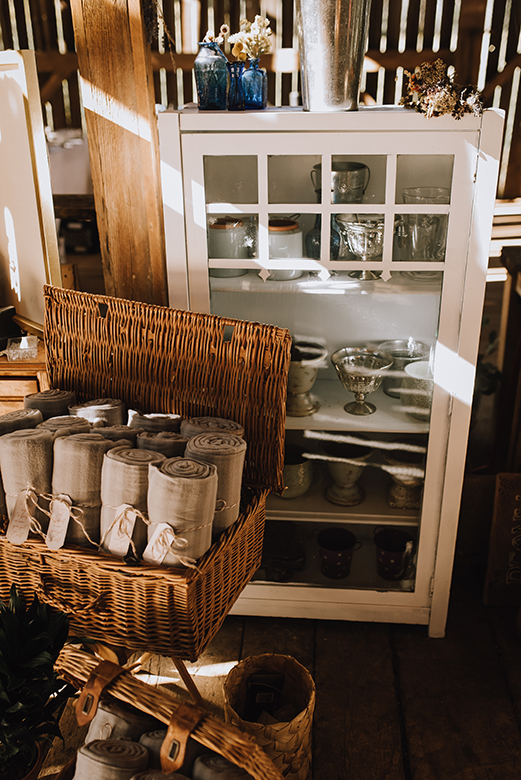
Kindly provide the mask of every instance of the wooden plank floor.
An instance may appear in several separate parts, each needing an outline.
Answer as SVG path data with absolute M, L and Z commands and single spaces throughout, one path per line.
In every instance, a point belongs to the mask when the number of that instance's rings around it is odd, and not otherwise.
M 456 572 L 445 639 L 428 639 L 426 627 L 334 621 L 240 617 L 230 616 L 198 662 L 187 666 L 214 715 L 222 715 L 223 698 L 222 684 L 228 671 L 240 658 L 270 652 L 292 655 L 311 671 L 316 684 L 317 698 L 314 723 L 312 780 L 518 780 L 521 776 L 521 644 L 516 632 L 516 610 L 483 607 L 480 591 L 473 587 L 466 572 Z M 153 656 L 140 676 L 150 684 L 163 684 L 186 697 L 171 659 Z M 53 774 L 73 751 L 80 736 L 73 727 L 62 755 L 48 758 L 44 775 Z

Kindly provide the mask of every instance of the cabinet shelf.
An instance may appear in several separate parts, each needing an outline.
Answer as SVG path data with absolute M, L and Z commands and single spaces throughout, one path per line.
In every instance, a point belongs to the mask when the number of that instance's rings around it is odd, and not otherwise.
M 370 281 L 362 281 L 350 277 L 347 269 L 352 270 L 371 268 L 378 270 L 378 264 L 373 263 L 365 265 L 359 262 L 345 262 L 335 261 L 326 266 L 312 260 L 305 261 L 314 264 L 316 271 L 305 271 L 301 277 L 291 280 L 283 281 L 263 280 L 259 275 L 263 268 L 286 269 L 299 268 L 299 264 L 291 261 L 279 262 L 273 261 L 261 266 L 255 261 L 237 261 L 209 260 L 210 268 L 249 268 L 248 273 L 242 276 L 225 278 L 210 277 L 211 293 L 226 293 L 245 292 L 278 294 L 297 293 L 324 295 L 358 295 L 362 292 L 377 295 L 433 295 L 439 297 L 441 290 L 442 274 L 436 269 L 443 264 L 429 264 L 428 268 L 417 263 L 406 263 L 410 271 L 423 270 L 430 276 L 424 280 L 412 278 L 405 271 L 393 271 L 390 279 L 386 282 L 381 279 Z M 326 280 L 317 275 L 325 269 L 331 274 Z M 438 273 L 437 277 L 431 277 L 432 270 Z
M 304 559 L 302 571 L 292 572 L 290 580 L 283 583 L 285 587 L 295 588 L 304 586 L 311 589 L 324 589 L 336 591 L 349 589 L 381 591 L 414 591 L 415 559 L 411 564 L 403 580 L 391 581 L 381 578 L 376 571 L 376 554 L 372 534 L 372 528 L 349 523 L 349 528 L 355 535 L 362 546 L 353 553 L 350 573 L 346 578 L 335 580 L 327 577 L 321 572 L 318 548 L 316 537 L 319 531 L 329 526 L 321 522 L 314 525 L 304 523 L 298 525 L 298 544 Z M 269 570 L 262 565 L 252 579 L 251 586 L 270 586 L 283 584 L 269 579 Z M 409 527 L 406 531 L 411 532 Z
M 270 495 L 267 500 L 266 509 L 266 519 L 273 521 L 288 520 L 308 523 L 325 522 L 331 524 L 340 523 L 344 524 L 381 525 L 418 526 L 420 510 L 390 508 L 387 501 L 387 489 L 392 479 L 389 475 L 370 465 L 366 466 L 359 482 L 365 493 L 364 501 L 353 507 L 335 505 L 326 499 L 325 492 L 330 480 L 322 463 L 315 461 L 314 480 L 310 489 L 300 497 L 293 499 L 285 499 L 276 495 Z
M 358 416 L 350 414 L 344 411 L 344 405 L 354 399 L 354 395 L 343 388 L 339 380 L 331 379 L 317 379 L 311 393 L 320 400 L 320 408 L 315 414 L 305 417 L 286 417 L 286 428 L 293 430 L 326 430 L 407 433 L 423 433 L 429 431 L 429 423 L 417 420 L 402 410 L 400 400 L 386 395 L 381 387 L 366 399 L 376 406 L 376 412 L 366 416 Z

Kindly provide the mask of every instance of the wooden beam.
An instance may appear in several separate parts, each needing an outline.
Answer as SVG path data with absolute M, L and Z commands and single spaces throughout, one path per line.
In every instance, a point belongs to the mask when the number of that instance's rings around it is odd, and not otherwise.
M 167 283 L 160 181 L 158 139 L 153 80 L 149 47 L 146 41 L 140 0 L 72 0 L 71 7 L 89 142 L 89 151 L 106 293 L 113 296 L 163 305 L 167 305 Z

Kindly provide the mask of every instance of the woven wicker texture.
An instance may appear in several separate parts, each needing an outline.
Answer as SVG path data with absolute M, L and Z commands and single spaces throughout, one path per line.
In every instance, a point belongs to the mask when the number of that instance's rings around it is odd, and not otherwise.
M 289 369 L 291 339 L 287 330 L 268 325 L 247 322 L 45 286 L 45 337 L 48 369 L 52 387 L 75 391 L 79 402 L 106 396 L 123 399 L 128 406 L 145 412 L 172 413 L 187 417 L 208 415 L 231 419 L 243 425 L 248 446 L 244 475 L 245 483 L 282 492 L 282 478 L 287 374 Z
M 307 780 L 311 764 L 312 750 L 312 727 L 315 702 L 315 684 L 309 672 L 291 656 L 272 654 L 264 654 L 247 658 L 231 669 L 224 683 L 226 721 L 252 735 L 287 780 Z M 276 723 L 269 725 L 243 720 L 239 713 L 244 711 L 246 700 L 248 677 L 257 672 L 273 672 L 285 674 L 285 680 L 282 695 L 282 701 L 295 705 L 299 712 L 291 721 Z
M 30 539 L 21 546 L 12 545 L 5 539 L 0 539 L 0 597 L 8 601 L 10 584 L 15 582 L 30 603 L 35 591 L 45 603 L 70 614 L 72 632 L 119 646 L 165 655 L 172 655 L 195 661 L 218 630 L 238 596 L 260 564 L 262 549 L 266 491 L 253 493 L 236 523 L 228 529 L 198 562 L 198 570 L 162 567 L 143 564 L 136 567 L 127 566 L 120 558 L 82 548 L 67 547 L 52 553 L 40 539 Z
M 218 753 L 245 770 L 256 780 L 282 780 L 282 776 L 254 739 L 221 722 L 208 713 L 197 725 L 191 735 L 197 741 L 209 749 Z M 116 699 L 131 705 L 167 724 L 181 703 L 174 694 L 158 687 L 152 687 L 134 677 L 128 672 L 123 672 L 106 690 Z M 59 675 L 77 687 L 83 687 L 99 662 L 94 656 L 75 649 L 67 645 L 61 652 L 54 667 Z

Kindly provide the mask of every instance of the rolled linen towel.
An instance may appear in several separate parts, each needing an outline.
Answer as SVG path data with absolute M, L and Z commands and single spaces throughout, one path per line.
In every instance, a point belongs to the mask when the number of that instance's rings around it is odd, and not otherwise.
M 125 423 L 126 413 L 126 409 L 123 401 L 119 399 L 104 398 L 87 401 L 81 404 L 69 406 L 69 414 L 76 416 L 82 417 L 93 423 L 103 422 L 107 426 L 121 425 Z
M 78 433 L 85 433 L 90 431 L 92 426 L 87 419 L 68 415 L 49 418 L 37 426 L 52 432 L 56 436 L 66 436 Z
M 245 435 L 243 426 L 236 422 L 228 419 L 208 416 L 201 417 L 194 417 L 183 419 L 180 428 L 180 432 L 185 436 L 192 437 L 201 433 L 212 432 L 222 432 L 241 436 Z
M 70 497 L 74 506 L 81 509 L 81 517 L 76 521 L 71 518 L 67 531 L 66 541 L 71 544 L 88 545 L 90 540 L 95 543 L 99 542 L 100 534 L 101 488 L 101 474 L 104 454 L 116 444 L 97 433 L 80 433 L 54 439 L 54 463 L 52 475 L 52 492 L 57 495 L 64 494 Z
M 137 435 L 137 448 L 150 450 L 160 452 L 167 458 L 176 457 L 183 457 L 188 438 L 179 433 L 171 431 L 161 431 L 157 432 L 147 431 L 140 431 Z
M 137 429 L 133 429 L 126 425 L 116 425 L 112 426 L 102 427 L 96 428 L 96 432 L 101 434 L 105 438 L 115 441 L 127 440 L 131 442 L 132 446 L 136 446 L 136 442 L 139 432 Z
M 149 750 L 149 770 L 157 770 L 161 768 L 160 754 L 162 745 L 167 733 L 167 729 L 159 729 L 159 730 L 143 733 L 138 741 Z M 193 766 L 197 757 L 208 753 L 208 749 L 190 736 L 187 741 L 184 760 L 182 765 L 179 770 L 180 774 L 174 773 L 170 776 L 177 778 L 191 777 Z M 166 776 L 160 775 L 161 779 Z
M 113 739 L 109 740 L 94 740 L 80 747 L 77 753 L 76 768 L 73 780 L 129 780 L 137 773 L 146 769 L 148 760 L 148 753 L 145 747 L 139 743 L 120 739 Z
M 189 439 L 185 452 L 186 457 L 213 464 L 217 467 L 218 475 L 217 505 L 213 525 L 213 536 L 216 537 L 235 522 L 239 516 L 242 476 L 247 445 L 244 439 L 238 436 L 221 432 L 210 432 L 197 435 Z
M 165 431 L 169 431 L 178 432 L 180 427 L 181 420 L 181 416 L 176 414 L 165 414 L 157 413 L 143 414 L 134 410 L 129 410 L 128 415 L 128 425 L 133 428 L 139 428 L 142 430 L 154 432 Z
M 10 433 L 16 430 L 34 428 L 43 421 L 42 413 L 37 409 L 19 409 L 0 416 L 0 436 Z
M 149 464 L 158 464 L 165 460 L 165 456 L 158 452 L 117 446 L 104 454 L 101 476 L 101 502 L 100 531 L 102 546 L 109 551 L 110 544 L 110 533 L 115 524 L 116 517 L 120 514 L 117 510 L 125 505 L 132 507 L 142 513 L 146 513 L 148 485 Z M 131 537 L 137 554 L 141 555 L 146 546 L 147 528 L 142 519 L 138 516 L 135 521 Z M 130 538 L 122 551 L 112 550 L 115 555 L 126 556 L 130 545 Z M 124 531 L 124 517 L 123 524 L 118 525 L 120 532 Z
M 61 416 L 67 414 L 69 406 L 76 403 L 76 394 L 72 391 L 57 389 L 50 389 L 26 395 L 24 398 L 24 409 L 35 409 L 40 411 L 44 420 L 54 417 Z
M 53 463 L 53 435 L 48 431 L 38 428 L 18 430 L 0 437 L 0 466 L 5 493 L 8 516 L 11 517 L 18 495 L 29 487 L 33 488 L 37 494 L 50 494 Z M 45 530 L 48 523 L 47 516 L 36 510 L 33 515 Z M 39 498 L 38 502 L 39 506 L 47 508 L 48 502 Z
M 85 739 L 85 744 L 98 740 L 112 740 L 121 739 L 139 741 L 142 734 L 146 732 L 152 732 L 160 727 L 161 723 L 151 716 L 144 713 L 136 708 L 114 700 L 107 699 L 100 702 L 95 715 L 89 726 Z
M 148 527 L 148 545 L 144 555 L 145 560 L 169 566 L 187 565 L 182 560 L 187 559 L 197 560 L 210 548 L 212 537 L 212 522 L 214 514 L 217 492 L 217 468 L 211 464 L 185 458 L 173 458 L 164 461 L 158 466 L 152 464 L 149 468 L 148 511 L 150 523 Z M 175 534 L 168 532 L 168 525 L 174 530 Z M 166 555 L 162 557 L 166 548 Z
M 253 780 L 253 777 L 243 769 L 235 765 L 227 759 L 218 754 L 208 753 L 208 754 L 198 757 L 194 765 L 192 775 L 192 780 Z

